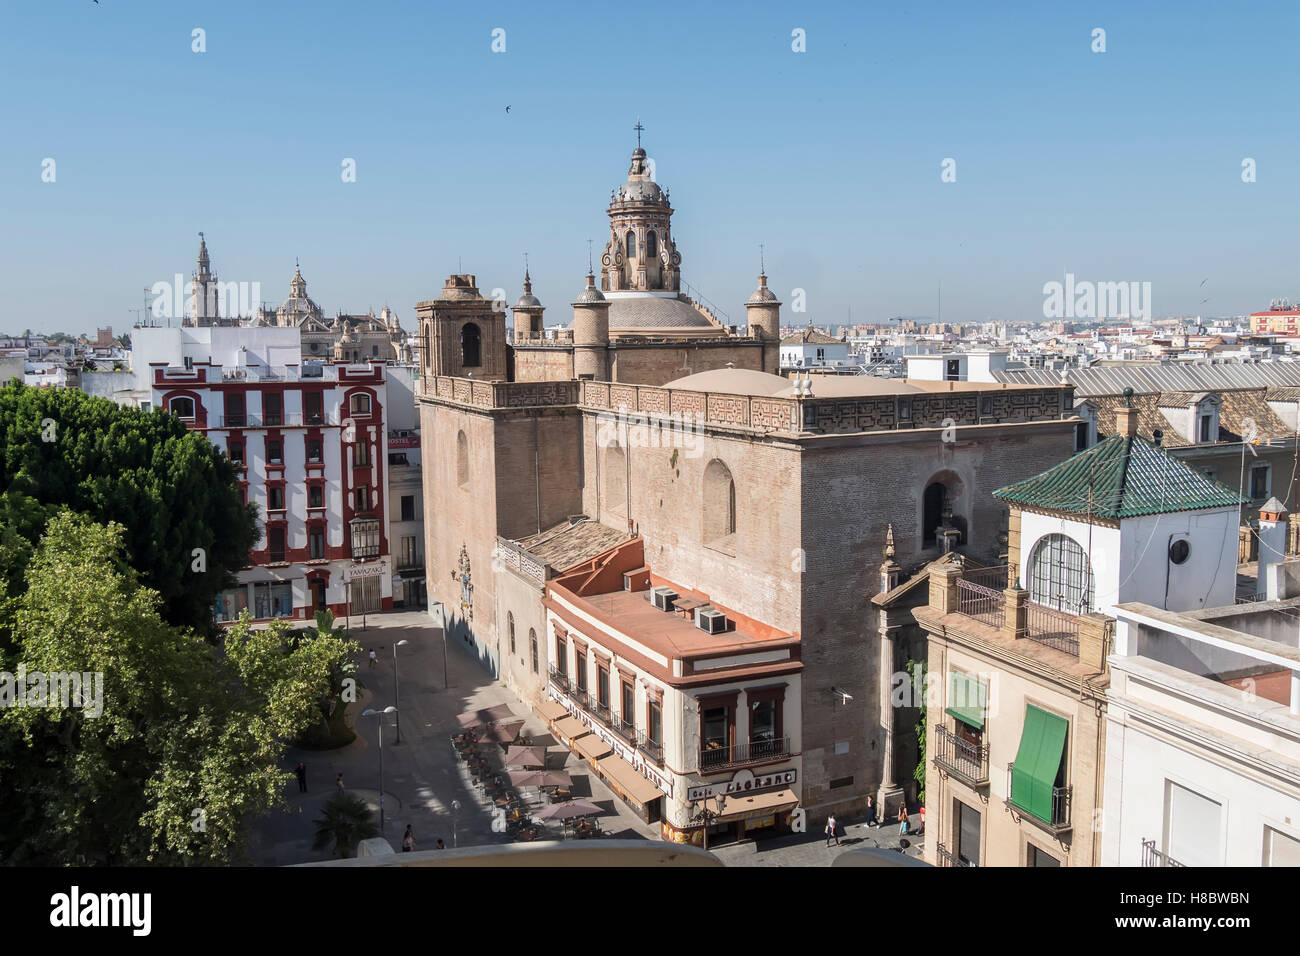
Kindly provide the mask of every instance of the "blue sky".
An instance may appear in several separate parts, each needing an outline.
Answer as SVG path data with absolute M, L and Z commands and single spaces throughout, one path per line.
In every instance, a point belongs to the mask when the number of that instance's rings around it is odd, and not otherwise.
M 940 281 L 945 321 L 1041 319 L 1044 284 L 1072 271 L 1079 279 L 1151 281 L 1155 314 L 1233 315 L 1266 307 L 1273 296 L 1300 297 L 1295 271 L 1300 155 L 1293 59 L 1300 39 L 1300 6 L 1281 3 L 944 3 L 490 4 L 100 0 L 0 4 L 0 330 L 127 328 L 147 286 L 192 270 L 201 229 L 223 281 L 261 282 L 263 300 L 282 301 L 298 256 L 312 296 L 328 313 L 392 306 L 410 329 L 416 301 L 433 297 L 458 267 L 517 297 L 526 253 L 549 324 L 567 320 L 587 267 L 587 238 L 606 241 L 608 191 L 624 179 L 639 115 L 659 182 L 671 189 L 684 278 L 740 323 L 764 242 L 770 284 L 787 303 L 794 287 L 806 290 L 808 312 L 785 322 L 881 321 L 893 315 L 934 315 Z M 356 159 L 357 182 L 340 181 L 342 159 Z M 957 182 L 940 182 L 941 162 L 956 159 Z M 192 29 L 205 29 L 207 53 L 191 52 Z M 40 181 L 44 158 L 56 160 L 56 183 Z M 491 52 L 493 29 L 506 30 L 506 53 Z M 1241 163 L 1255 159 L 1258 181 L 1242 183 Z M 806 53 L 791 51 L 793 29 L 806 30 Z M 1096 27 L 1106 30 L 1106 53 L 1091 52 Z

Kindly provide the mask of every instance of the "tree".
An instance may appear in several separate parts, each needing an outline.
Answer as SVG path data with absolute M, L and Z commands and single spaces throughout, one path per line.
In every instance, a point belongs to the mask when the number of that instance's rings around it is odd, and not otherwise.
M 332 844 L 334 856 L 353 857 L 360 841 L 380 835 L 378 829 L 374 824 L 372 811 L 361 799 L 353 795 L 340 793 L 328 800 L 322 807 L 322 816 L 315 821 L 316 831 L 313 850 L 324 850 Z
M 925 690 L 927 666 L 925 661 L 908 660 L 907 670 L 912 680 L 913 692 L 920 701 L 918 721 L 914 727 L 917 737 L 917 744 L 919 756 L 918 762 L 913 772 L 913 778 L 918 784 L 918 802 L 924 806 L 925 800 L 927 730 L 927 695 Z
M 248 564 L 248 552 L 258 539 L 255 507 L 243 504 L 235 466 L 200 433 L 190 431 L 173 415 L 127 408 L 71 390 L 40 390 L 16 384 L 0 388 L 0 496 L 22 496 L 43 509 L 46 519 L 62 506 L 92 516 L 99 523 L 121 523 L 129 563 L 138 571 L 142 583 L 162 595 L 162 613 L 168 624 L 211 629 L 213 601 L 220 591 L 234 584 L 234 573 Z M 23 529 L 33 545 L 42 523 Z M 9 507 L 0 503 L 0 515 Z
M 280 769 L 285 743 L 315 721 L 334 660 L 356 647 L 327 635 L 314 638 L 315 648 L 301 653 L 286 646 L 283 626 L 253 633 L 245 618 L 229 646 L 216 648 L 197 634 L 168 625 L 161 615 L 161 599 L 127 563 L 126 530 L 119 525 L 101 525 L 65 509 L 52 517 L 24 572 L 25 591 L 5 603 L 6 622 L 15 636 L 15 658 L 29 673 L 73 672 L 98 676 L 97 706 L 0 707 L 0 783 L 7 796 L 0 804 L 0 860 L 15 864 L 122 864 L 227 863 L 241 859 L 249 820 L 282 803 L 289 774 Z

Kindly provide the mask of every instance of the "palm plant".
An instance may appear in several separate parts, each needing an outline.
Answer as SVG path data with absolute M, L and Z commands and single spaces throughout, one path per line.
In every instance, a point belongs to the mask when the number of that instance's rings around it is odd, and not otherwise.
M 351 794 L 338 794 L 327 801 L 322 808 L 322 816 L 314 821 L 316 832 L 313 849 L 319 851 L 327 848 L 332 842 L 334 855 L 345 858 L 354 856 L 358 844 L 362 841 L 379 835 L 379 830 L 374 824 L 371 811 L 364 801 Z

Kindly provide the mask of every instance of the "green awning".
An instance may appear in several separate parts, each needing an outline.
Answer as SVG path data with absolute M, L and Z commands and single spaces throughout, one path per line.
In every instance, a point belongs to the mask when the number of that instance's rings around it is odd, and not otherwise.
M 1013 805 L 1047 823 L 1052 823 L 1053 792 L 1063 757 L 1068 725 L 1067 720 L 1027 704 L 1021 740 L 1013 767 L 1011 801 Z
M 949 705 L 945 710 L 947 714 L 975 729 L 982 729 L 986 711 L 986 685 L 971 676 L 954 671 L 950 672 Z

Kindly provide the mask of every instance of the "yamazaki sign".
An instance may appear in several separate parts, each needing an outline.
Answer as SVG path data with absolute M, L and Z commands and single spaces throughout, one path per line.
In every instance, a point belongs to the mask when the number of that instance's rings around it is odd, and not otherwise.
M 379 577 L 384 577 L 388 575 L 388 564 L 385 560 L 371 564 L 359 564 L 343 569 L 343 581 L 351 581 Z
M 740 770 L 730 780 L 709 785 L 689 788 L 687 798 L 689 802 L 717 796 L 739 796 L 752 793 L 793 786 L 797 780 L 797 772 L 794 768 L 755 775 L 751 770 Z

